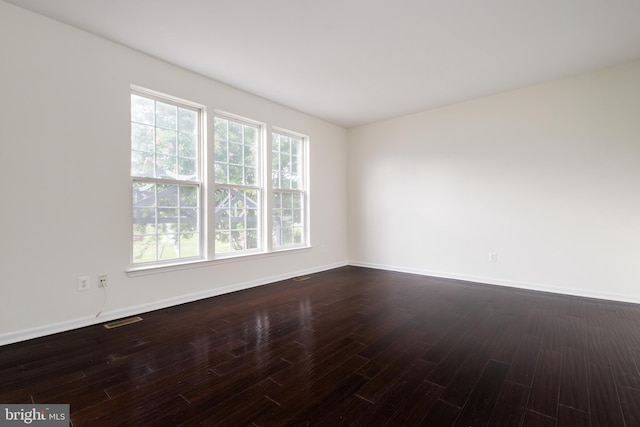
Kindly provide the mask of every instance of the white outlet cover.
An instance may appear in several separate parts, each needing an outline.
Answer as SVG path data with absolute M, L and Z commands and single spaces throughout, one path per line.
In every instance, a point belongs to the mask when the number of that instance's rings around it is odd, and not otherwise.
M 79 276 L 77 282 L 78 291 L 85 291 L 90 289 L 90 276 Z

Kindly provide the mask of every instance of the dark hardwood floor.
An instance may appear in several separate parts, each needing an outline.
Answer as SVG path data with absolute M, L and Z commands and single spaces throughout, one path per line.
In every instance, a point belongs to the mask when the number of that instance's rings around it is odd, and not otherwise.
M 313 275 L 306 281 L 290 280 L 141 315 L 144 321 L 108 331 L 100 325 L 0 347 L 0 403 L 70 403 L 72 426 L 254 425 L 259 426 L 311 425 L 326 426 L 559 426 L 640 426 L 640 306 L 353 267 L 345 267 Z

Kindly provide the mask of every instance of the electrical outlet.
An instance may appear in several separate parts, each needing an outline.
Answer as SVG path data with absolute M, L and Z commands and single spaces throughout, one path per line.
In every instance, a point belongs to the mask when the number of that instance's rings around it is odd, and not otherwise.
M 101 287 L 107 287 L 107 275 L 105 274 L 98 276 L 98 286 Z
M 90 289 L 90 276 L 79 276 L 77 280 L 77 285 L 78 291 L 85 291 Z
M 498 254 L 495 252 L 491 252 L 493 253 L 489 253 L 489 261 L 493 263 L 496 263 L 498 260 Z

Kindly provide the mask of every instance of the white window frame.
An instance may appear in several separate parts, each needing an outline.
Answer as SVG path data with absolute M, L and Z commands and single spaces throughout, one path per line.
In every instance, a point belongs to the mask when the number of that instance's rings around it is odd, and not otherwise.
M 307 249 L 311 247 L 310 236 L 309 153 L 309 136 L 213 108 L 211 117 L 207 117 L 207 106 L 142 87 L 130 85 L 130 97 L 134 95 L 193 110 L 198 113 L 197 167 L 197 176 L 195 180 L 187 180 L 150 177 L 134 175 L 130 166 L 130 225 L 129 229 L 130 241 L 130 266 L 127 273 L 133 276 L 178 269 L 190 268 L 195 264 L 206 262 L 222 262 L 238 260 L 248 257 L 266 257 L 289 251 Z M 134 262 L 134 212 L 133 199 L 134 185 L 137 181 L 152 184 L 189 185 L 198 187 L 198 256 L 139 262 Z M 232 187 L 255 190 L 259 193 L 258 202 L 258 247 L 254 249 L 241 250 L 222 253 L 216 253 L 216 189 Z M 252 126 L 258 129 L 258 142 L 256 152 L 256 180 L 253 185 L 217 184 L 215 174 L 215 121 L 216 117 Z M 303 201 L 302 241 L 296 244 L 277 246 L 273 244 L 273 192 L 282 190 L 299 194 Z M 298 189 L 279 189 L 273 187 L 272 174 L 272 146 L 274 133 L 301 140 L 301 160 L 300 165 L 303 169 L 299 176 L 301 183 Z M 132 155 L 134 149 L 130 140 L 129 151 Z M 133 120 L 130 114 L 130 139 Z
M 284 251 L 299 248 L 310 247 L 310 212 L 309 180 L 309 137 L 300 133 L 277 127 L 272 127 L 269 140 L 269 154 L 268 158 L 269 172 L 269 189 L 268 193 L 269 207 L 269 249 L 273 252 Z M 277 246 L 273 243 L 274 235 L 273 224 L 274 220 L 274 216 L 273 196 L 275 192 L 285 192 L 299 195 L 302 199 L 302 241 L 298 243 L 294 243 Z M 278 134 L 284 136 L 300 140 L 300 155 L 301 159 L 299 166 L 303 168 L 302 172 L 298 174 L 301 181 L 298 188 L 294 189 L 280 188 L 274 188 L 272 172 L 273 138 L 274 134 Z
M 211 204 L 210 208 L 212 220 L 212 225 L 209 239 L 212 257 L 214 259 L 223 259 L 268 252 L 268 248 L 265 244 L 266 225 L 265 216 L 265 203 L 266 187 L 265 164 L 266 124 L 230 113 L 216 110 L 213 115 L 212 119 L 213 133 L 211 139 L 213 154 L 207 164 L 208 172 L 211 176 L 211 183 L 212 192 L 210 196 Z M 257 129 L 256 166 L 255 180 L 254 185 L 223 183 L 218 183 L 215 174 L 215 146 L 216 142 L 215 127 L 215 122 L 217 118 L 242 124 Z M 219 208 L 216 204 L 216 191 L 224 188 L 228 189 L 237 188 L 243 190 L 254 190 L 257 194 L 257 233 L 258 243 L 256 248 L 221 252 L 216 251 L 216 235 L 219 231 L 217 227 L 216 215 Z
M 206 201 L 204 197 L 205 184 L 203 162 L 204 152 L 203 145 L 206 123 L 206 107 L 196 103 L 137 86 L 131 85 L 129 98 L 134 95 L 197 112 L 198 116 L 196 150 L 196 165 L 197 171 L 195 180 L 172 178 L 159 178 L 134 174 L 130 166 L 131 183 L 130 188 L 131 211 L 130 222 L 130 265 L 134 268 L 141 268 L 179 264 L 202 260 L 206 257 L 206 249 L 204 244 L 206 232 L 205 224 L 203 220 L 206 209 Z M 144 183 L 156 185 L 173 185 L 194 186 L 198 188 L 197 193 L 197 242 L 198 254 L 193 256 L 158 259 L 157 252 L 155 260 L 137 262 L 134 258 L 134 207 L 133 203 L 135 183 Z M 130 139 L 132 134 L 131 127 L 133 122 L 130 115 Z M 130 154 L 134 151 L 130 141 Z M 154 131 L 157 126 L 154 122 Z M 154 156 L 158 153 L 154 150 Z

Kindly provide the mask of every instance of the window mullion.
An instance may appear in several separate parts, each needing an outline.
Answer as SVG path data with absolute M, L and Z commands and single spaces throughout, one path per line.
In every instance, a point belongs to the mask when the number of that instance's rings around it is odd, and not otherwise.
M 154 178 L 148 177 L 132 176 L 132 182 L 145 182 L 157 184 L 180 185 L 188 185 L 201 187 L 201 181 L 183 180 L 172 179 Z
M 204 114 L 203 123 L 203 129 L 206 129 L 203 146 L 205 151 L 203 156 L 202 167 L 204 178 L 205 186 L 204 190 L 205 198 L 203 202 L 205 207 L 203 219 L 206 224 L 205 228 L 204 245 L 204 256 L 210 260 L 215 258 L 215 193 L 216 189 L 215 176 L 215 141 L 214 143 L 215 128 L 213 120 L 208 120 Z
M 272 214 L 273 202 L 273 189 L 272 166 L 273 157 L 272 148 L 272 140 L 266 136 L 271 135 L 272 131 L 270 127 L 269 130 L 265 129 L 264 142 L 263 146 L 264 150 L 264 169 L 262 174 L 264 190 L 264 211 L 262 217 L 264 226 L 263 229 L 263 237 L 265 244 L 265 250 L 269 252 L 273 250 L 273 218 Z
M 260 191 L 262 187 L 260 186 L 254 185 L 250 185 L 230 184 L 225 184 L 217 183 L 215 184 L 217 188 L 236 188 L 245 190 L 245 189 L 249 190 L 253 190 Z

